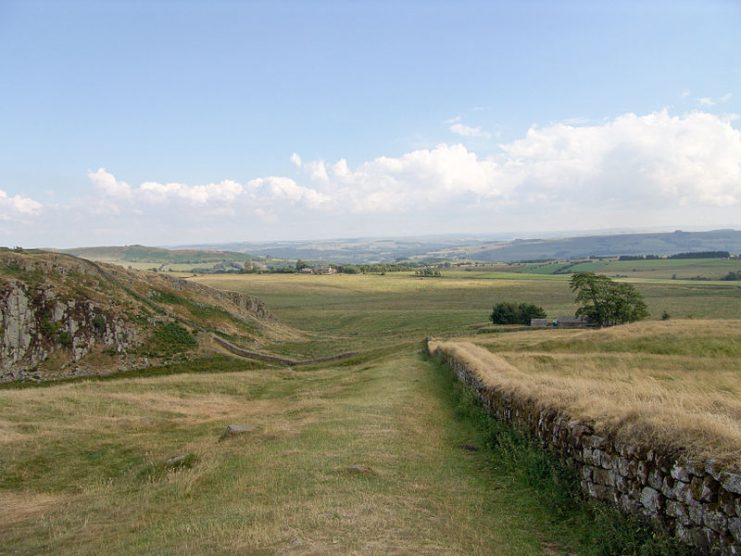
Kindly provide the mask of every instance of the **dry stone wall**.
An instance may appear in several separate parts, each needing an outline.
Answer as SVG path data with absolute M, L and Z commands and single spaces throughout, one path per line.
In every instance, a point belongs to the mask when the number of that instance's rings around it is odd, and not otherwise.
M 639 517 L 662 529 L 701 554 L 741 555 L 741 473 L 737 470 L 726 469 L 713 459 L 702 460 L 618 441 L 605 432 L 595 430 L 590 423 L 572 419 L 563 412 L 538 405 L 531 400 L 522 399 L 482 383 L 475 372 L 458 359 L 438 348 L 436 353 L 473 392 L 492 416 L 540 440 L 544 447 L 559 457 L 577 472 L 582 490 L 591 497 L 610 503 L 628 514 Z

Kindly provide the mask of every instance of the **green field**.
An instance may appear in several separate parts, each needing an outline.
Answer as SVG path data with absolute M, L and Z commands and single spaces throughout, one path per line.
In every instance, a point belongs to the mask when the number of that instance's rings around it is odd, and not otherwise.
M 493 304 L 502 301 L 523 301 L 543 306 L 550 317 L 573 314 L 576 309 L 566 276 L 513 275 L 509 273 L 443 271 L 443 278 L 417 278 L 411 273 L 318 276 L 306 275 L 219 275 L 197 278 L 199 282 L 219 288 L 247 292 L 260 297 L 282 321 L 313 334 L 311 340 L 299 344 L 279 343 L 270 346 L 276 353 L 324 355 L 338 351 L 375 348 L 404 343 L 412 344 L 429 335 L 462 335 L 488 329 L 487 320 Z M 652 318 L 657 319 L 666 311 L 675 318 L 737 318 L 741 307 L 741 287 L 732 282 L 713 282 L 658 280 L 641 279 L 633 282 L 646 299 Z
M 525 263 L 501 263 L 481 266 L 469 270 L 484 272 L 487 268 L 499 273 L 516 273 L 524 275 L 559 275 L 580 272 L 595 272 L 614 277 L 690 280 L 698 278 L 714 281 L 722 280 L 728 273 L 741 271 L 741 259 L 701 259 L 661 259 L 626 261 L 613 260 L 565 261 L 556 261 Z
M 420 340 L 427 335 L 448 336 L 488 332 L 480 337 L 506 339 L 508 335 L 486 323 L 492 304 L 506 299 L 542 304 L 551 315 L 574 313 L 567 277 L 459 272 L 423 279 L 406 272 L 381 275 L 223 275 L 194 278 L 214 287 L 248 292 L 265 300 L 276 318 L 306 334 L 302 341 L 273 340 L 262 349 L 305 357 L 355 350 L 362 353 L 349 361 L 290 370 L 205 360 L 191 364 L 190 373 L 144 376 L 0 390 L 0 552 L 31 554 L 251 553 L 340 554 L 596 554 L 602 533 L 591 513 L 571 508 L 565 513 L 548 504 L 531 476 L 501 465 L 495 452 L 483 449 L 488 439 L 460 409 L 448 372 L 419 356 Z M 654 319 L 664 310 L 678 316 L 721 318 L 735 317 L 741 304 L 741 288 L 726 284 L 643 279 L 635 283 L 647 299 Z M 230 423 L 254 425 L 254 431 L 219 443 L 220 434 Z M 177 454 L 186 455 L 180 467 L 166 461 Z

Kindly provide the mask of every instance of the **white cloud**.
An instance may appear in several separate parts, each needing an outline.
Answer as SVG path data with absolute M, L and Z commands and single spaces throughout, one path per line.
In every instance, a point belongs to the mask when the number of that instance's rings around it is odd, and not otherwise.
M 290 162 L 296 167 L 300 169 L 302 165 L 302 160 L 299 154 L 295 152 L 290 156 Z
M 530 129 L 518 139 L 498 146 L 494 152 L 483 155 L 462 144 L 441 144 L 391 156 L 379 156 L 351 166 L 346 159 L 305 161 L 296 153 L 291 159 L 300 169 L 300 177 L 266 176 L 243 182 L 228 180 L 203 184 L 146 181 L 132 186 L 102 168 L 87 175 L 94 186 L 91 197 L 69 200 L 65 206 L 44 206 L 45 239 L 73 233 L 77 221 L 79 243 L 85 243 L 87 226 L 99 226 L 113 242 L 198 242 L 232 237 L 249 238 L 261 233 L 264 239 L 355 234 L 434 233 L 442 232 L 664 225 L 738 225 L 741 200 L 741 134 L 731 117 L 700 111 L 675 116 L 664 110 L 643 115 L 628 113 L 606 121 L 577 125 L 564 121 Z M 0 219 L 28 217 L 42 210 L 41 204 L 27 197 L 0 192 Z M 7 225 L 4 231 L 22 227 Z
M 169 208 L 173 202 L 196 207 L 212 207 L 287 201 L 304 204 L 315 209 L 326 200 L 325 196 L 313 189 L 301 187 L 291 178 L 274 176 L 254 179 L 245 184 L 230 180 L 202 185 L 189 185 L 175 182 L 165 183 L 149 181 L 133 187 L 115 177 L 104 169 L 88 173 L 89 178 L 104 197 L 119 201 L 123 200 L 142 208 L 149 206 L 165 205 Z M 223 211 L 213 210 L 211 214 L 223 214 Z M 118 205 L 114 205 L 115 211 L 120 212 Z
M 433 148 L 415 150 L 396 157 L 380 156 L 351 168 L 345 158 L 331 164 L 322 160 L 305 161 L 296 153 L 290 158 L 301 163 L 303 184 L 284 176 L 259 177 L 243 184 L 230 180 L 202 185 L 148 182 L 132 188 L 103 169 L 88 174 L 98 191 L 113 202 L 129 202 L 141 210 L 161 204 L 169 209 L 172 202 L 194 207 L 223 207 L 261 209 L 259 214 L 279 218 L 290 205 L 337 215 L 395 213 L 442 209 L 459 210 L 483 204 L 522 211 L 544 204 L 564 204 L 592 209 L 607 206 L 647 211 L 657 208 L 699 206 L 731 206 L 741 203 L 741 134 L 728 118 L 700 111 L 674 117 L 665 110 L 641 116 L 629 113 L 599 124 L 573 125 L 564 122 L 529 129 L 522 138 L 499 146 L 498 152 L 485 158 L 461 144 L 441 144 Z
M 733 97 L 732 93 L 727 93 L 717 98 L 709 97 L 699 97 L 697 100 L 698 104 L 703 107 L 710 107 L 727 102 L 729 100 Z
M 20 195 L 15 195 L 11 196 L 4 191 L 0 189 L 0 220 L 12 220 L 24 217 L 32 216 L 38 214 L 43 208 L 42 204 L 28 197 Z
M 491 133 L 485 131 L 480 127 L 475 127 L 466 125 L 461 122 L 460 116 L 447 120 L 449 127 L 448 129 L 453 133 L 467 138 L 484 139 L 491 139 Z
M 272 177 L 258 178 L 247 183 L 247 188 L 251 199 L 279 203 L 283 201 L 288 201 L 294 203 L 300 203 L 310 208 L 318 208 L 323 204 L 330 200 L 327 196 L 313 189 L 300 186 L 292 179 L 285 177 L 270 176 Z
M 94 185 L 107 195 L 119 199 L 130 199 L 132 194 L 131 187 L 125 182 L 119 181 L 111 174 L 103 168 L 100 168 L 96 171 L 88 171 L 87 175 Z

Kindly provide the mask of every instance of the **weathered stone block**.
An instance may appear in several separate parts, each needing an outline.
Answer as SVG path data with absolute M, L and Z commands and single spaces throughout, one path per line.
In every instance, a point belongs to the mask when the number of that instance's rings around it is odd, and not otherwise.
M 613 468 L 616 468 L 620 475 L 624 477 L 631 478 L 635 477 L 636 473 L 636 468 L 637 466 L 635 462 L 624 457 L 619 457 L 613 459 Z
M 720 480 L 720 476 L 722 471 L 722 467 L 718 461 L 714 459 L 708 459 L 705 463 L 705 473 L 711 476 L 717 481 Z
M 594 449 L 604 449 L 607 443 L 607 441 L 605 437 L 596 434 L 592 434 L 584 439 L 584 443 L 590 447 Z
M 692 476 L 697 476 L 701 477 L 705 474 L 704 467 L 704 461 L 698 458 L 688 458 L 686 461 L 686 466 L 688 470 Z
M 668 475 L 663 477 L 662 484 L 660 489 L 663 495 L 668 498 L 674 498 L 674 491 L 673 489 L 675 481 L 671 478 L 672 477 Z
M 690 484 L 690 491 L 693 500 L 700 502 L 712 502 L 715 498 L 715 492 L 717 491 L 717 487 L 713 488 L 717 484 L 710 476 L 706 476 L 701 479 L 700 477 L 694 477 Z
M 718 497 L 718 504 L 720 508 L 727 516 L 731 517 L 735 515 L 735 509 L 734 505 L 735 501 L 735 495 L 729 492 L 724 490 L 720 490 Z
M 639 460 L 637 464 L 636 471 L 636 477 L 642 485 L 645 485 L 647 482 L 648 473 L 649 469 L 648 465 L 643 460 Z
M 701 554 L 707 552 L 707 543 L 706 538 L 701 529 L 693 527 L 688 527 L 683 524 L 678 522 L 676 526 L 675 534 L 680 541 L 691 546 L 697 547 Z
M 736 517 L 730 519 L 728 523 L 728 527 L 729 531 L 736 542 L 741 543 L 741 518 Z
M 613 483 L 616 489 L 621 493 L 626 493 L 629 488 L 629 480 L 621 475 L 615 471 L 612 471 L 611 474 L 613 479 Z
M 720 476 L 720 483 L 723 488 L 727 491 L 731 492 L 735 494 L 741 494 L 741 475 L 735 473 L 727 472 L 723 472 Z
M 703 525 L 708 528 L 719 533 L 725 531 L 728 525 L 728 519 L 722 511 L 712 510 L 705 510 L 703 514 Z
M 640 500 L 643 507 L 647 510 L 650 515 L 653 515 L 657 513 L 662 509 L 663 497 L 659 491 L 651 487 L 644 487 L 641 492 Z
M 678 523 L 685 525 L 690 525 L 690 520 L 687 509 L 684 504 L 673 500 L 666 500 L 666 514 L 676 519 Z
M 612 486 L 614 485 L 614 480 L 611 472 L 605 469 L 600 468 L 596 467 L 597 468 L 593 468 L 592 473 L 593 481 L 596 483 L 601 485 Z
M 635 515 L 639 512 L 639 507 L 638 503 L 634 499 L 627 495 L 622 495 L 619 500 L 619 504 L 622 510 L 626 513 L 631 515 Z
M 679 463 L 680 462 L 675 462 L 670 471 L 671 477 L 676 480 L 686 482 L 684 483 L 689 483 L 691 479 L 690 471 L 688 467 Z
M 589 495 L 600 500 L 606 500 L 608 501 L 612 499 L 612 492 L 610 488 L 603 485 L 592 483 L 588 483 L 588 491 Z
M 700 503 L 692 501 L 685 506 L 687 510 L 690 519 L 693 524 L 700 526 L 702 525 L 703 521 L 704 508 Z
M 583 480 L 587 481 L 591 481 L 592 479 L 592 468 L 586 465 L 581 468 L 580 474 Z
M 654 469 L 648 473 L 647 484 L 652 488 L 656 490 L 661 490 L 663 483 L 663 476 L 660 470 Z

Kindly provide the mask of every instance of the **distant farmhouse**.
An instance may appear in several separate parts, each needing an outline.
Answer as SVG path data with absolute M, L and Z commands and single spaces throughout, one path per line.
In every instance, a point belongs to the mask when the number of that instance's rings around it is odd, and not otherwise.
M 531 327 L 544 328 L 587 328 L 592 326 L 586 318 L 573 316 L 560 316 L 556 319 L 531 319 L 530 324 Z
M 312 267 L 305 267 L 300 270 L 301 273 L 310 274 L 322 274 L 329 275 L 337 273 L 337 269 L 332 266 L 316 266 Z

